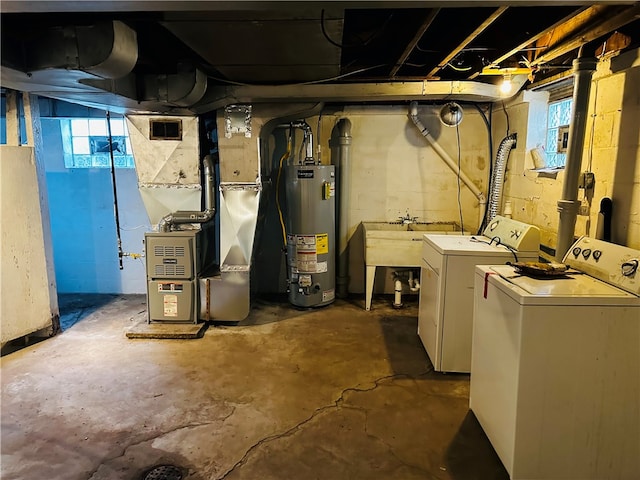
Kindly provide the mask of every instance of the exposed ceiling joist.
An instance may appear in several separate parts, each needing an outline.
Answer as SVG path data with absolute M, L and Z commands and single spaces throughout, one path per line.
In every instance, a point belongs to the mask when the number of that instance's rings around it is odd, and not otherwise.
M 497 65 L 536 42 L 539 39 L 553 31 L 571 19 L 575 17 L 577 13 L 575 12 L 566 17 L 554 23 L 554 24 L 534 35 L 510 50 L 499 57 L 490 62 L 490 65 Z M 467 78 L 471 80 L 482 74 L 482 71 L 477 71 Z M 581 12 L 587 9 L 589 7 L 585 7 L 579 10 Z
M 437 72 L 441 70 L 481 33 L 503 14 L 509 7 L 505 6 L 502 6 L 498 8 L 466 38 L 443 59 L 438 64 L 438 65 L 427 74 L 427 78 L 433 78 Z
M 615 30 L 631 22 L 640 18 L 640 3 L 636 5 L 626 8 L 608 19 L 603 20 L 595 26 L 588 27 L 580 31 L 564 42 L 556 47 L 534 59 L 530 64 L 532 66 L 537 66 L 551 61 L 594 40 Z
M 424 34 L 431 25 L 440 11 L 440 7 L 432 10 L 425 19 L 413 38 L 409 43 L 391 71 L 390 76 L 391 78 L 395 77 L 398 72 L 412 53 Z

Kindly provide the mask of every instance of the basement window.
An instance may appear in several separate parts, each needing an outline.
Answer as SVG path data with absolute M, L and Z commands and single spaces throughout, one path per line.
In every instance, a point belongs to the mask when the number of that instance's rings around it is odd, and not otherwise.
M 113 150 L 114 167 L 119 168 L 134 168 L 134 161 L 130 142 L 124 118 L 110 118 L 110 133 L 106 119 L 94 118 L 73 118 L 71 119 L 61 119 L 61 126 L 64 154 L 64 163 L 66 168 L 111 168 L 111 150 Z
M 572 105 L 573 101 L 572 98 L 566 98 L 549 103 L 547 117 L 547 133 L 545 149 L 546 159 L 546 166 L 549 168 L 560 168 L 565 166 L 566 158 L 566 150 L 568 134 L 568 128 L 571 118 Z

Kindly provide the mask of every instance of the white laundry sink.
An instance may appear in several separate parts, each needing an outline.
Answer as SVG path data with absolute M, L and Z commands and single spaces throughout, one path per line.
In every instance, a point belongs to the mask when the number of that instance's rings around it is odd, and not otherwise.
M 414 267 L 419 268 L 421 264 L 422 242 L 424 234 L 462 234 L 460 227 L 456 222 L 415 222 L 411 223 L 389 222 L 362 222 L 364 233 L 364 253 L 366 269 L 366 310 L 370 310 L 376 267 L 380 266 L 399 267 Z

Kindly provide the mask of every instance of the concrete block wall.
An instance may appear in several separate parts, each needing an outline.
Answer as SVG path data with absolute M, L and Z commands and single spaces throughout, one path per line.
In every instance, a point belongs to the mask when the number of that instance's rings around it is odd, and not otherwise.
M 595 174 L 596 184 L 593 198 L 590 204 L 585 199 L 585 214 L 577 217 L 575 235 L 595 236 L 601 199 L 607 196 L 613 200 L 612 242 L 640 249 L 640 129 L 640 50 L 635 50 L 619 56 L 600 61 L 592 81 L 581 171 L 591 171 Z M 557 200 L 561 198 L 565 171 L 559 170 L 556 175 L 542 174 L 532 171 L 533 163 L 529 152 L 537 143 L 544 144 L 544 131 L 539 128 L 541 111 L 546 111 L 546 100 L 542 97 L 520 95 L 505 106 L 510 118 L 511 130 L 518 132 L 518 145 L 510 157 L 505 189 L 505 200 L 511 201 L 513 208 L 513 218 L 536 225 L 541 229 L 541 242 L 552 248 L 556 247 L 558 224 Z M 494 145 L 499 144 L 505 121 L 494 113 Z M 585 191 L 579 190 L 579 198 L 583 199 Z
M 458 182 L 455 174 L 429 145 L 408 116 L 408 105 L 376 106 L 345 107 L 342 111 L 324 116 L 321 142 L 325 146 L 332 127 L 342 118 L 348 118 L 352 125 L 350 206 L 349 211 L 349 292 L 364 293 L 364 240 L 360 222 L 371 221 L 394 221 L 408 213 L 422 222 L 461 222 L 458 204 Z M 484 192 L 488 183 L 488 133 L 482 117 L 472 105 L 464 108 L 464 118 L 459 127 L 460 153 L 460 168 Z M 418 111 L 419 117 L 438 143 L 457 164 L 458 161 L 458 138 L 456 128 L 444 127 L 437 118 L 441 105 L 421 105 Z M 460 186 L 460 202 L 465 230 L 475 231 L 479 224 L 479 201 L 461 181 Z M 378 268 L 374 292 L 393 293 L 392 269 Z

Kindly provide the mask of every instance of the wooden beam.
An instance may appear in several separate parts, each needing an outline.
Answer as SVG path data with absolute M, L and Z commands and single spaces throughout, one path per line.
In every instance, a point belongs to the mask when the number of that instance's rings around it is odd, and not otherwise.
M 441 9 L 439 8 L 433 8 L 418 30 L 411 41 L 408 44 L 391 71 L 390 77 L 393 78 L 413 51 L 416 46 L 424 34 L 433 22 Z
M 546 29 L 531 37 L 496 59 L 491 62 L 490 65 L 498 65 L 503 61 L 530 45 L 534 43 L 539 39 L 548 34 L 572 19 L 578 14 L 590 8 L 595 8 L 593 7 L 581 7 L 577 12 L 573 12 L 555 23 Z M 482 73 L 479 70 L 467 78 L 470 80 L 474 79 Z
M 427 79 L 431 78 L 454 58 L 470 43 L 481 33 L 504 13 L 509 7 L 507 6 L 502 6 L 498 8 L 466 38 L 455 48 L 434 68 L 427 74 Z
M 613 31 L 637 19 L 640 14 L 640 3 L 627 8 L 611 17 L 600 22 L 596 25 L 583 29 L 561 44 L 539 56 L 531 62 L 531 66 L 535 66 L 543 64 L 553 60 L 596 39 Z

